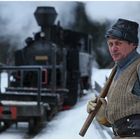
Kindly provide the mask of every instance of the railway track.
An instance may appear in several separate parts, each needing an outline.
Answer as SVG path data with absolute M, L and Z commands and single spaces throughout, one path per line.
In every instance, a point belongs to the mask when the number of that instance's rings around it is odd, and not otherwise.
M 41 126 L 40 127 L 36 127 L 36 128 L 29 132 L 28 130 L 27 132 L 27 129 L 26 124 L 28 123 L 15 124 L 17 123 L 13 124 L 12 123 L 10 124 L 5 124 L 1 123 L 0 130 L 0 135 L 5 135 L 3 134 L 9 133 L 9 134 L 14 132 L 19 133 L 20 133 L 20 138 L 23 139 L 32 139 L 36 137 L 41 131 L 43 129 L 48 125 L 45 123 Z

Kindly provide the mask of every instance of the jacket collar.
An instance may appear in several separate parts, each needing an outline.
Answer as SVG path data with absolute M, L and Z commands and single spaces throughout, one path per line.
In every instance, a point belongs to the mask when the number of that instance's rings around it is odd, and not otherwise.
M 122 68 L 127 67 L 129 65 L 138 58 L 140 58 L 140 54 L 137 54 L 139 53 L 135 50 L 133 50 L 129 55 L 122 60 L 118 62 L 116 62 L 117 67 L 121 69 Z

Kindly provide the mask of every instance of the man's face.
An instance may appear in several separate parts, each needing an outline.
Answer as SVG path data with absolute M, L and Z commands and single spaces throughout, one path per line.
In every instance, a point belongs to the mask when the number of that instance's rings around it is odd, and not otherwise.
M 133 51 L 136 47 L 133 43 L 129 43 L 128 41 L 121 40 L 114 38 L 108 38 L 107 43 L 108 44 L 110 53 L 114 61 L 116 61 L 116 62 L 121 60 L 125 58 L 129 53 Z

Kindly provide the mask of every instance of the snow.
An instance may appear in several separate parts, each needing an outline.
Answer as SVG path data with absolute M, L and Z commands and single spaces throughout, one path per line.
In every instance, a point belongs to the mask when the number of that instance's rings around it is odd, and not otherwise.
M 108 78 L 111 71 L 111 69 L 101 69 L 93 68 L 92 73 L 92 78 L 91 78 L 93 86 L 94 88 L 94 83 L 95 81 L 101 85 L 103 88 L 103 86 L 105 83 L 107 76 Z
M 106 130 L 102 129 L 102 128 L 98 123 L 96 120 L 93 120 L 84 137 L 81 137 L 79 134 L 80 130 L 82 127 L 88 115 L 87 111 L 86 113 L 86 108 L 88 100 L 94 96 L 94 90 L 90 90 L 88 94 L 83 97 L 79 99 L 79 101 L 74 107 L 69 110 L 60 112 L 49 122 L 47 124 L 43 130 L 34 138 L 37 139 L 110 139 L 111 137 L 107 132 Z M 27 131 L 28 126 L 27 123 L 19 123 L 18 128 L 17 130 L 15 125 L 12 125 L 12 127 L 8 129 L 4 132 L 0 134 L 0 138 L 3 139 L 19 139 L 23 138 L 25 134 Z M 104 78 L 109 76 L 110 70 L 108 69 L 102 70 L 94 68 L 93 68 L 91 80 L 92 80 L 92 85 L 94 88 L 94 82 L 95 80 L 100 84 L 103 86 L 104 83 L 106 78 Z

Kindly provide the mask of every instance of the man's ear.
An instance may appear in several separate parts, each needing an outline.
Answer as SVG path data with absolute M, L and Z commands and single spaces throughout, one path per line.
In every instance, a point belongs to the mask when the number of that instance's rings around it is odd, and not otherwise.
M 139 47 L 136 45 L 138 44 L 133 43 L 132 42 L 132 46 L 135 48 Z

